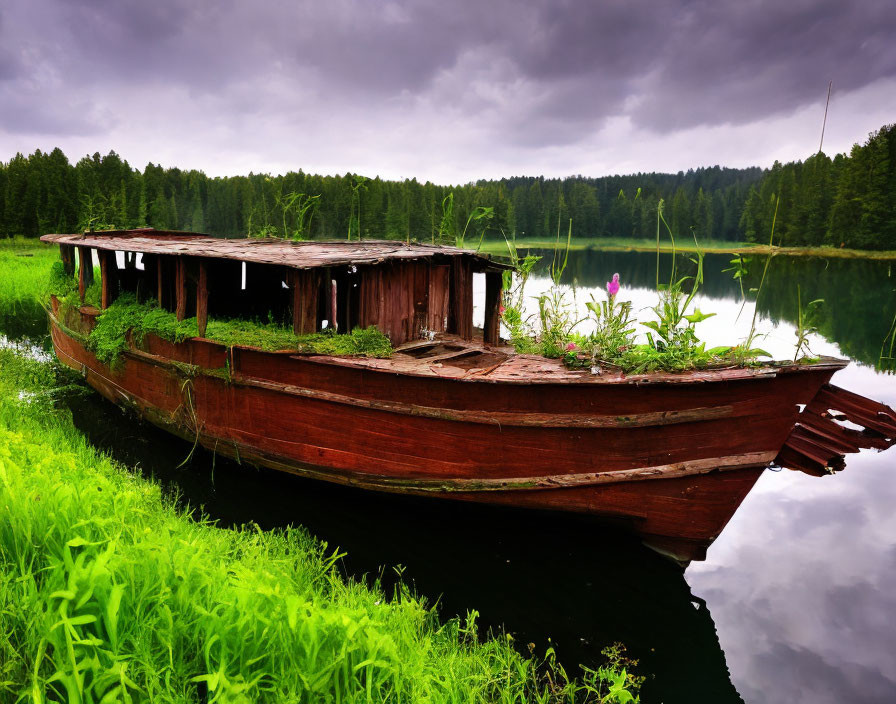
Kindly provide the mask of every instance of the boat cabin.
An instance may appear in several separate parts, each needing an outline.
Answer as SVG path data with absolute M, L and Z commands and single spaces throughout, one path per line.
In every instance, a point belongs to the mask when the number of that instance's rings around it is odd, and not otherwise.
M 503 271 L 511 268 L 470 250 L 446 246 L 388 241 L 291 241 L 276 239 L 225 239 L 203 234 L 145 229 L 43 235 L 43 241 L 59 244 L 65 271 L 74 277 L 77 250 L 81 302 L 93 279 L 93 250 L 97 253 L 101 272 L 102 308 L 108 307 L 122 292 L 133 292 L 140 301 L 154 298 L 180 320 L 196 316 L 201 337 L 205 335 L 208 316 L 256 318 L 291 321 L 296 335 L 334 328 L 339 334 L 375 325 L 395 346 L 439 333 L 452 333 L 467 341 L 473 338 L 474 273 L 485 276 L 483 341 L 487 344 L 499 343 L 499 314 Z

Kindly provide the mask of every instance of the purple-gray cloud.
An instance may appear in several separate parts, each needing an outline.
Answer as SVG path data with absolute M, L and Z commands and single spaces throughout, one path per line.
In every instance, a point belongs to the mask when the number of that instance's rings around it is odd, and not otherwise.
M 685 130 L 746 125 L 786 117 L 822 101 L 828 80 L 834 79 L 835 95 L 850 95 L 896 79 L 896 15 L 891 0 L 866 0 L 860 3 L 808 0 L 681 1 L 677 2 L 561 0 L 473 2 L 469 0 L 286 2 L 239 3 L 233 0 L 8 0 L 0 13 L 0 145 L 24 143 L 18 136 L 49 138 L 152 131 L 156 139 L 177 139 L 174 125 L 205 122 L 256 154 L 262 148 L 246 130 L 265 128 L 273 141 L 311 139 L 310 153 L 320 146 L 319 126 L 324 122 L 378 143 L 391 142 L 396 134 L 425 135 L 436 147 L 447 133 L 498 152 L 514 152 L 517 164 L 538 150 L 610 146 L 596 136 L 625 124 L 630 138 L 679 134 Z M 147 125 L 146 112 L 157 113 L 157 124 Z M 335 156 L 343 139 L 331 144 Z

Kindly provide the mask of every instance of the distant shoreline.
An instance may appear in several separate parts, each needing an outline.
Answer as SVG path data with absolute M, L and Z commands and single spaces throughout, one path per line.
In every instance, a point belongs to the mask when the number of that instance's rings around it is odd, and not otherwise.
M 712 242 L 705 246 L 701 245 L 698 249 L 706 254 L 763 255 L 771 253 L 775 255 L 848 258 L 859 258 L 875 260 L 896 260 L 896 250 L 860 250 L 827 246 L 817 247 L 807 246 L 803 247 L 771 246 L 767 245 L 735 242 L 730 243 Z M 656 244 L 643 240 L 636 240 L 628 244 L 618 240 L 573 240 L 570 244 L 570 250 L 579 251 L 590 250 L 612 252 L 656 252 Z M 515 242 L 517 249 L 553 249 L 556 245 L 556 241 L 519 239 Z M 480 250 L 484 253 L 499 255 L 508 253 L 506 242 L 487 241 L 482 243 Z M 698 247 L 692 243 L 676 244 L 675 250 L 684 253 L 697 251 Z M 667 241 L 660 244 L 660 252 L 671 253 L 672 247 Z M 560 245 L 565 249 L 565 240 Z

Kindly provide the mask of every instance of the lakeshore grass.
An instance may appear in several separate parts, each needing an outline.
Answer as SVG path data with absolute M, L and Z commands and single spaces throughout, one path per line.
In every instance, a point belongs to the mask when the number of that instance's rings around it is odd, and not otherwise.
M 339 554 L 300 528 L 264 532 L 251 524 L 240 529 L 221 529 L 199 514 L 177 510 L 158 485 L 133 474 L 93 449 L 73 425 L 68 411 L 55 398 L 76 383 L 76 375 L 54 363 L 34 360 L 17 350 L 0 348 L 0 643 L 0 701 L 105 703 L 140 701 L 173 702 L 628 702 L 638 685 L 620 666 L 586 670 L 581 680 L 571 681 L 550 654 L 541 662 L 518 654 L 508 636 L 479 639 L 474 615 L 444 621 L 403 584 L 387 595 L 378 584 L 367 585 L 339 574 Z M 16 300 L 38 299 L 46 288 L 42 276 L 20 271 L 24 279 L 1 290 Z M 30 262 L 47 275 L 52 259 Z
M 42 295 L 47 289 L 52 265 L 59 260 L 58 248 L 48 246 L 34 239 L 17 238 L 0 239 L 0 315 L 13 315 L 26 308 L 30 309 L 39 304 Z
M 883 260 L 896 259 L 896 251 L 878 251 L 849 249 L 829 246 L 811 247 L 785 247 L 760 244 L 711 240 L 701 240 L 699 247 L 689 243 L 676 244 L 675 251 L 682 253 L 726 254 L 806 256 L 818 257 L 855 258 Z M 570 242 L 570 250 L 621 251 L 654 252 L 658 249 L 656 240 L 629 238 L 573 238 Z M 555 248 L 558 243 L 549 239 L 524 239 L 516 239 L 516 245 L 519 250 L 541 249 L 550 250 Z M 480 251 L 484 253 L 502 256 L 507 256 L 507 244 L 502 240 L 490 240 L 482 243 Z M 671 245 L 660 245 L 659 252 L 668 253 L 673 251 Z

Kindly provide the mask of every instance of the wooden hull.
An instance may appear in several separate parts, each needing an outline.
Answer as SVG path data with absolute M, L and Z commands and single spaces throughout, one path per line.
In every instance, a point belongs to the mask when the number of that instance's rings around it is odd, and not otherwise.
M 60 361 L 82 372 L 88 383 L 107 399 L 132 408 L 151 422 L 226 456 L 319 479 L 377 490 L 587 514 L 607 521 L 622 522 L 651 545 L 682 560 L 700 559 L 791 433 L 801 405 L 810 402 L 836 369 L 832 368 L 709 383 L 640 385 L 632 384 L 521 384 L 405 375 L 313 357 L 225 347 L 199 338 L 175 345 L 151 336 L 126 354 L 114 370 L 99 362 L 83 342 L 94 318 L 71 310 L 60 321 L 58 307 L 51 317 L 52 340 Z

